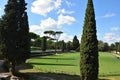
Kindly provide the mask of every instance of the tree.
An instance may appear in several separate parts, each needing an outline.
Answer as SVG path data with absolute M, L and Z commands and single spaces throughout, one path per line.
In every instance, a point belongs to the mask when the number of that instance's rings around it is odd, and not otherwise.
M 46 44 L 47 45 L 46 43 L 47 37 L 44 36 L 42 39 L 42 51 L 46 51 L 46 46 L 47 48 Z
M 55 45 L 55 53 L 56 53 L 58 40 L 60 36 L 63 32 L 61 31 L 56 31 L 54 35 L 55 35 L 56 44 Z M 63 43 L 64 46 L 64 41 L 62 41 Z M 64 52 L 63 48 L 62 51 Z
M 99 66 L 98 61 L 98 42 L 96 34 L 96 25 L 95 16 L 93 2 L 92 0 L 88 0 L 87 8 L 86 11 L 84 24 L 83 28 L 83 32 L 81 40 L 81 46 L 80 50 L 81 54 L 80 58 L 81 56 L 80 64 L 81 80 L 98 80 L 98 64 Z
M 34 39 L 34 40 L 40 37 L 39 36 L 39 35 L 36 34 L 32 32 L 30 32 L 29 35 L 30 35 L 30 39 Z
M 71 48 L 72 46 L 72 42 L 70 41 L 66 43 L 66 48 L 68 52 L 73 48 Z
M 111 44 L 110 46 L 110 50 L 113 51 L 115 50 L 115 44 Z
M 109 51 L 109 47 L 108 43 L 104 43 L 104 51 Z
M 66 48 L 64 40 L 62 40 L 62 52 L 64 52 Z
M 120 43 L 119 41 L 118 50 L 120 54 Z
M 41 43 L 42 39 L 40 37 L 36 39 L 35 40 L 35 47 L 41 47 Z
M 72 43 L 73 47 L 73 50 L 77 50 L 77 47 L 78 49 L 80 45 L 79 40 L 78 41 L 76 34 L 73 39 L 73 45 Z
M 56 40 L 55 49 L 55 54 L 56 52 L 58 40 L 60 36 L 63 32 L 61 31 L 55 31 L 57 32 L 50 30 L 48 31 L 46 31 L 43 33 L 47 35 L 48 34 L 49 39 L 54 40 Z
M 28 18 L 27 14 L 25 10 L 26 10 L 26 5 L 27 5 L 24 0 L 8 0 L 7 5 L 5 7 L 5 13 L 2 17 L 1 21 L 0 22 L 3 24 L 0 24 L 1 25 L 3 26 L 0 26 L 2 30 L 1 34 L 0 38 L 1 36 L 1 42 L 2 50 L 1 48 L 2 53 L 9 62 L 10 62 L 11 66 L 11 74 L 14 75 L 15 75 L 16 72 L 15 67 L 17 64 L 21 64 L 21 63 L 25 62 L 25 60 L 29 57 L 30 49 L 30 44 L 29 31 Z
M 98 50 L 100 51 L 104 51 L 104 42 L 102 41 L 98 41 Z
M 120 42 L 116 42 L 115 45 L 116 49 L 115 47 L 116 50 L 116 53 L 120 52 Z

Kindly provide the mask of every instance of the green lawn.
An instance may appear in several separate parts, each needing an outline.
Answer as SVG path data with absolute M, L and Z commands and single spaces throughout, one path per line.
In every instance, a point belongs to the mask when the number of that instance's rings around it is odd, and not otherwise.
M 37 58 L 33 58 L 28 61 L 28 63 L 32 64 L 33 65 L 35 70 L 37 71 L 44 72 L 49 72 L 60 73 L 75 74 L 79 75 L 80 73 L 79 69 L 80 55 L 79 53 L 66 53 L 68 54 L 63 54 L 51 56 L 48 56 L 40 58 L 39 57 Z M 116 58 L 116 57 L 109 53 L 99 53 L 99 64 L 100 62 L 99 67 L 100 65 L 99 70 L 99 75 L 102 76 L 116 75 L 120 75 L 120 60 Z

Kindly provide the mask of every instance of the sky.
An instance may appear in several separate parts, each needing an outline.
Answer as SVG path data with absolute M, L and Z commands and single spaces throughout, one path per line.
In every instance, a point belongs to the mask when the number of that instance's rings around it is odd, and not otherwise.
M 87 4 L 87 0 L 26 0 L 26 3 L 28 3 L 27 8 L 28 17 L 30 32 L 33 32 L 40 35 L 41 37 L 45 34 L 43 32 L 48 30 L 61 31 L 64 33 L 61 35 L 59 40 L 72 41 L 74 36 L 76 35 L 79 40 L 81 40 L 81 38 L 84 22 L 85 12 Z M 120 0 L 93 0 L 95 12 L 96 25 L 97 29 L 97 36 L 98 40 L 101 40 L 110 44 L 116 42 L 120 41 Z M 0 18 L 4 13 L 5 4 L 7 4 L 7 0 L 0 0 Z

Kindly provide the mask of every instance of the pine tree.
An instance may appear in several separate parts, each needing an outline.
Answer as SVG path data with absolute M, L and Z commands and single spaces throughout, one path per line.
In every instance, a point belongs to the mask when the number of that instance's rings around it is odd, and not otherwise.
M 72 43 L 73 47 L 73 50 L 77 50 L 78 47 L 79 49 L 80 44 L 79 43 L 79 39 L 78 41 L 77 36 L 74 36 L 73 41 L 73 45 Z
M 2 17 L 1 21 L 0 21 L 2 25 L 3 26 L 0 26 L 2 30 L 1 31 L 1 42 L 2 50 L 1 48 L 2 53 L 9 62 L 10 62 L 11 66 L 11 72 L 14 76 L 15 74 L 15 66 L 18 64 L 22 64 L 20 63 L 26 62 L 24 61 L 28 58 L 28 54 L 30 51 L 30 46 L 29 42 L 30 42 L 29 34 L 28 19 L 26 11 L 25 13 L 26 8 L 26 4 L 24 0 L 8 0 L 8 2 L 6 6 L 5 7 L 5 13 Z
M 96 25 L 95 16 L 93 2 L 92 0 L 88 0 L 87 8 L 86 11 L 84 24 L 83 28 L 83 32 L 81 40 L 81 49 L 80 47 L 81 51 L 80 49 L 81 53 L 80 68 L 81 74 L 81 80 L 98 80 L 98 65 L 99 67 L 98 58 L 98 43 L 96 33 L 97 32 L 96 29 Z

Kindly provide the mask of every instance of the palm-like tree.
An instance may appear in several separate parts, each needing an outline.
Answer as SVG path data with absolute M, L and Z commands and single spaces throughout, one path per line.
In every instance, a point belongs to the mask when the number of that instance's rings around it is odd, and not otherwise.
M 50 31 L 45 31 L 44 34 L 49 34 L 46 36 L 48 36 L 50 40 L 56 40 L 55 48 L 55 52 L 56 54 L 57 44 L 61 34 L 64 33 L 62 31 L 58 31 L 48 30 Z

